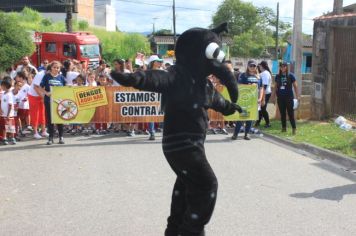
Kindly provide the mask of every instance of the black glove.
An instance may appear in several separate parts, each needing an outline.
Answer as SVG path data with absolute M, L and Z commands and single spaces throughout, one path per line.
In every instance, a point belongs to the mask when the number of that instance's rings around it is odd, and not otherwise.
M 244 112 L 243 111 L 243 109 L 238 105 L 233 103 L 232 105 L 234 106 L 235 110 L 239 112 L 240 113 Z
M 244 112 L 243 111 L 241 107 L 239 105 L 232 103 L 228 102 L 230 103 L 227 103 L 227 108 L 226 106 L 223 112 L 222 110 L 222 114 L 226 116 L 228 115 L 232 115 L 233 114 L 237 111 L 240 113 Z

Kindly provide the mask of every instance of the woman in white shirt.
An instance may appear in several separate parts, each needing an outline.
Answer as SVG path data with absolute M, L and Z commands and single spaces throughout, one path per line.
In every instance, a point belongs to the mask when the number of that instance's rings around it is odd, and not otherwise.
M 259 112 L 259 118 L 257 122 L 255 124 L 256 127 L 260 125 L 262 118 L 265 120 L 265 128 L 266 128 L 270 127 L 270 123 L 269 116 L 267 109 L 268 102 L 271 96 L 272 91 L 271 90 L 272 78 L 272 74 L 269 67 L 267 62 L 265 61 L 261 61 L 261 62 L 258 66 L 260 73 L 260 77 L 262 81 L 262 87 L 264 87 L 265 95 L 265 101 Z

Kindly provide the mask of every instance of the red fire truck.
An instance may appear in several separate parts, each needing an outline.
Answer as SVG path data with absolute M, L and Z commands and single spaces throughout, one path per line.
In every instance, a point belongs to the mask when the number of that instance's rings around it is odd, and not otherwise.
M 89 68 L 90 67 L 96 67 L 101 59 L 101 52 L 100 48 L 99 39 L 94 35 L 88 32 L 77 32 L 69 33 L 53 32 L 49 32 L 43 33 L 35 32 L 33 38 L 36 45 L 36 50 L 31 57 L 32 62 L 37 68 L 43 60 L 47 59 L 48 61 L 57 60 L 61 62 L 67 59 L 75 59 L 81 62 L 86 61 Z

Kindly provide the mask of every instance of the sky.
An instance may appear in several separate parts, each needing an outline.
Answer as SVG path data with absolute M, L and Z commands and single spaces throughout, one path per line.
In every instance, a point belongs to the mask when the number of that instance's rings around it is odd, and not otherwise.
M 117 25 L 120 30 L 126 32 L 152 32 L 154 24 L 156 30 L 163 29 L 173 29 L 172 4 L 174 0 L 111 0 L 116 8 Z M 176 32 L 181 33 L 186 30 L 193 27 L 201 27 L 205 28 L 212 24 L 212 17 L 223 0 L 176 0 Z M 313 18 L 320 16 L 325 13 L 333 10 L 333 0 L 303 0 L 303 22 L 302 27 L 305 34 L 313 34 Z M 244 2 L 251 2 L 254 6 L 259 7 L 266 6 L 272 8 L 276 13 L 277 2 L 279 2 L 280 8 L 280 20 L 287 22 L 293 22 L 294 0 L 247 0 Z M 356 3 L 356 0 L 343 0 L 343 5 L 345 6 Z

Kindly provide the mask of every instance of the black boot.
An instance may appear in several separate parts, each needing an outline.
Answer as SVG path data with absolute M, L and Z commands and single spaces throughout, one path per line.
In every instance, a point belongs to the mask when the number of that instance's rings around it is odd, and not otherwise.
M 178 235 L 176 236 L 205 236 L 205 230 L 201 231 L 203 232 L 197 234 L 195 233 L 182 232 L 178 233 Z
M 164 235 L 165 236 L 178 236 L 178 230 L 177 230 L 166 228 Z

